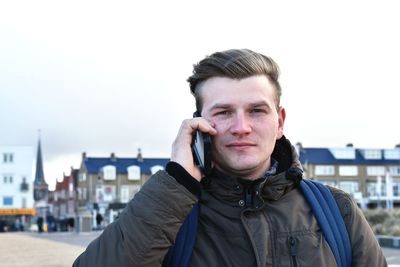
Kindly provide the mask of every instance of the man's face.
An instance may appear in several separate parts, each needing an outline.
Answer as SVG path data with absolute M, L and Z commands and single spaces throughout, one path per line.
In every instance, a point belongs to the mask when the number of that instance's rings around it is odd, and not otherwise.
M 227 78 L 219 77 L 210 78 L 203 83 L 200 88 L 200 95 L 203 103 L 202 112 L 202 116 L 215 125 L 217 133 L 213 138 L 213 161 L 217 168 L 228 175 L 236 176 L 247 179 L 256 179 L 262 176 L 270 166 L 270 157 L 272 153 L 277 139 L 282 138 L 285 116 L 285 112 L 283 108 L 277 108 L 275 101 L 275 89 L 265 75 L 259 75 L 239 80 Z

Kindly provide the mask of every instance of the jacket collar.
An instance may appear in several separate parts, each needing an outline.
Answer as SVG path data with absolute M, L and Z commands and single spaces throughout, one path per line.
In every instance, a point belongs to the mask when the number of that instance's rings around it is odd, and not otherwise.
M 242 200 L 246 202 L 249 192 L 251 195 L 251 203 L 254 208 L 260 207 L 267 200 L 273 201 L 278 199 L 298 185 L 302 178 L 302 168 L 296 152 L 290 141 L 283 136 L 282 138 L 277 141 L 271 157 L 278 161 L 278 165 L 277 174 L 270 176 L 267 175 L 258 179 L 253 181 L 249 181 L 238 178 L 227 176 L 214 169 L 209 177 L 202 180 L 203 187 L 206 191 L 215 196 L 222 201 L 235 205 Z M 241 207 L 249 207 L 249 205 L 245 205 Z

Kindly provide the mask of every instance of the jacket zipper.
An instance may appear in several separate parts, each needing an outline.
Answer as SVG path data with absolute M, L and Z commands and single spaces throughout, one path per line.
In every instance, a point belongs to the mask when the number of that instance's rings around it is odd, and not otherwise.
M 295 238 L 291 236 L 289 238 L 289 253 L 291 257 L 292 262 L 292 266 L 294 267 L 298 267 L 297 258 L 297 242 Z
M 246 207 L 251 207 L 253 206 L 252 195 L 251 187 L 250 186 L 246 189 L 245 202 L 246 200 L 245 204 L 246 202 Z

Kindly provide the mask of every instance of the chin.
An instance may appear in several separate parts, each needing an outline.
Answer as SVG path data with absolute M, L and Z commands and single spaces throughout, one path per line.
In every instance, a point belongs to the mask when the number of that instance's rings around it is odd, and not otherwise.
M 255 169 L 259 166 L 259 164 L 253 163 L 247 163 L 237 164 L 237 162 L 234 163 L 236 164 L 232 164 L 228 165 L 228 169 L 229 168 L 234 171 L 238 173 L 245 173 L 250 172 Z

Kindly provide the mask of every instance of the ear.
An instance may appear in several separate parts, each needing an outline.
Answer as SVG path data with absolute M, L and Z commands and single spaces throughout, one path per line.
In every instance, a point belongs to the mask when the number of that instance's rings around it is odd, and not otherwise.
M 284 124 L 286 116 L 286 112 L 284 108 L 282 107 L 280 107 L 278 113 L 278 125 L 277 140 L 278 140 L 283 136 Z

